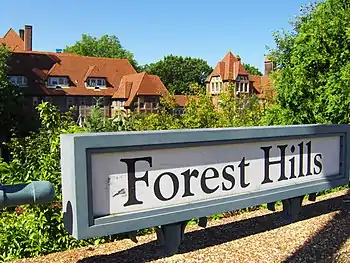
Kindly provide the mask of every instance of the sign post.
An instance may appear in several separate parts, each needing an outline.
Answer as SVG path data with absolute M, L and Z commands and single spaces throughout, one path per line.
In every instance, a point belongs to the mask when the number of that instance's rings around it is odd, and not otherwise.
M 82 239 L 125 232 L 130 232 L 134 240 L 136 230 L 155 226 L 159 240 L 163 242 L 167 254 L 175 254 L 183 237 L 184 229 L 189 219 L 200 218 L 200 225 L 206 227 L 206 216 L 267 203 L 269 209 L 274 210 L 275 201 L 283 200 L 284 209 L 288 217 L 294 220 L 300 210 L 303 197 L 307 194 L 311 194 L 309 200 L 315 200 L 316 192 L 348 184 L 349 180 L 349 165 L 346 157 L 350 146 L 350 125 L 304 125 L 300 126 L 285 126 L 218 129 L 184 130 L 61 135 L 62 176 L 64 215 L 65 226 L 75 238 Z

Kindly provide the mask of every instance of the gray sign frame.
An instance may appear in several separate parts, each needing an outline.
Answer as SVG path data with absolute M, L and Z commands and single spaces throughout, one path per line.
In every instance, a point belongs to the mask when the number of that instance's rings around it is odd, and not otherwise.
M 126 232 L 202 217 L 210 215 L 290 198 L 329 189 L 348 184 L 350 172 L 349 163 L 350 135 L 350 125 L 295 125 L 291 126 L 281 126 L 205 129 L 157 131 L 98 133 L 72 134 L 61 134 L 61 163 L 64 224 L 66 229 L 77 239 L 82 239 Z M 328 180 L 324 179 L 262 191 L 255 194 L 245 194 L 187 204 L 147 211 L 136 212 L 120 215 L 110 215 L 94 219 L 92 212 L 92 196 L 90 156 L 96 152 L 107 152 L 158 149 L 166 149 L 186 147 L 243 143 L 290 139 L 323 137 L 340 136 L 340 173 Z

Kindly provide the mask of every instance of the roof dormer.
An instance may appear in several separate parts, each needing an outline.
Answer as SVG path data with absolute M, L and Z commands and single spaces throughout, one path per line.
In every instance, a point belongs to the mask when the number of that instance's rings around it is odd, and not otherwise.
M 9 81 L 14 85 L 20 87 L 26 87 L 27 85 L 27 77 L 22 75 L 11 75 L 9 76 L 8 77 Z
M 107 84 L 106 78 L 100 77 L 91 77 L 87 78 L 85 83 L 87 88 L 92 89 L 93 89 L 97 90 L 106 88 L 106 82 Z
M 47 87 L 50 88 L 54 88 L 58 89 L 63 88 L 69 88 L 69 81 L 68 77 L 64 76 L 49 76 L 47 80 Z

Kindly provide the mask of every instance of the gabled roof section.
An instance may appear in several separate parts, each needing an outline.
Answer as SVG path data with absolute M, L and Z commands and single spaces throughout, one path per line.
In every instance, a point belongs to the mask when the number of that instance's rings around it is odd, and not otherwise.
M 94 65 L 93 66 L 89 66 L 88 70 L 87 70 L 85 75 L 84 77 L 84 81 L 88 80 L 87 79 L 87 78 L 92 77 L 103 77 L 101 76 L 100 75 L 98 66 Z
M 3 38 L 0 38 L 0 44 L 5 44 L 11 52 L 12 51 L 24 51 L 24 42 L 16 32 L 11 28 L 10 28 Z
M 115 92 L 112 98 L 126 99 L 125 106 L 127 107 L 131 105 L 136 96 L 141 95 L 157 95 L 162 96 L 169 93 L 168 91 L 158 76 L 154 75 L 149 75 L 145 72 L 127 75 L 122 78 L 119 89 Z
M 74 54 L 28 51 L 23 51 L 19 52 L 13 52 L 10 58 L 10 74 L 18 74 L 28 76 L 28 86 L 32 88 L 26 90 L 34 95 L 55 95 L 106 96 L 112 96 L 118 89 L 123 76 L 137 73 L 128 60 L 123 59 L 92 57 L 79 56 Z M 93 75 L 97 72 L 94 68 L 98 68 L 98 75 L 108 79 L 108 87 L 104 89 L 96 90 L 86 88 L 84 81 L 85 76 L 88 71 Z M 62 90 L 48 89 L 45 84 L 46 79 L 50 76 L 67 76 L 72 82 L 70 87 Z
M 253 75 L 249 75 L 249 80 L 253 82 L 253 87 L 258 94 L 262 93 L 261 92 L 261 76 Z
M 101 73 L 98 66 L 96 65 L 92 65 L 94 66 L 89 66 L 89 67 L 84 77 L 84 81 L 86 81 L 90 76 L 90 78 L 93 77 L 104 77 Z
M 259 98 L 264 98 L 267 96 L 274 96 L 275 92 L 272 81 L 270 77 L 265 75 L 263 76 L 249 75 L 249 80 L 253 82 L 253 87 L 256 91 L 258 95 Z
M 217 64 L 212 73 L 207 77 L 206 81 L 209 82 L 211 78 L 212 77 L 219 76 L 221 77 L 223 81 L 231 81 L 236 79 L 238 75 L 249 75 L 248 73 L 237 57 L 233 55 L 231 51 L 229 51 L 221 61 L 217 63 Z

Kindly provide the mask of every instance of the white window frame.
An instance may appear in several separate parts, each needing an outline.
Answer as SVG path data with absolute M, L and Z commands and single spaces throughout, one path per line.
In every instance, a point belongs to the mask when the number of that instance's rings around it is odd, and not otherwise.
M 48 87 L 51 87 L 56 88 L 58 86 L 62 87 L 66 87 L 70 86 L 68 84 L 68 78 L 66 77 L 49 77 L 48 80 Z
M 249 93 L 249 88 L 248 84 L 250 84 L 246 82 L 245 85 L 245 92 L 248 93 Z
M 244 83 L 242 82 L 240 82 L 240 87 L 239 91 L 242 92 L 244 92 Z
M 74 98 L 72 97 L 67 97 L 67 102 L 66 100 L 67 104 L 67 108 L 69 108 L 73 106 L 74 106 Z
M 106 86 L 106 79 L 102 78 L 88 78 L 86 83 L 87 87 L 92 88 L 98 87 L 101 88 L 105 88 Z M 99 84 L 100 82 L 100 86 Z
M 25 76 L 8 76 L 8 80 L 14 85 L 20 87 L 27 87 L 27 77 Z
M 121 100 L 123 101 L 120 101 L 120 109 L 124 109 L 125 105 L 125 101 Z

